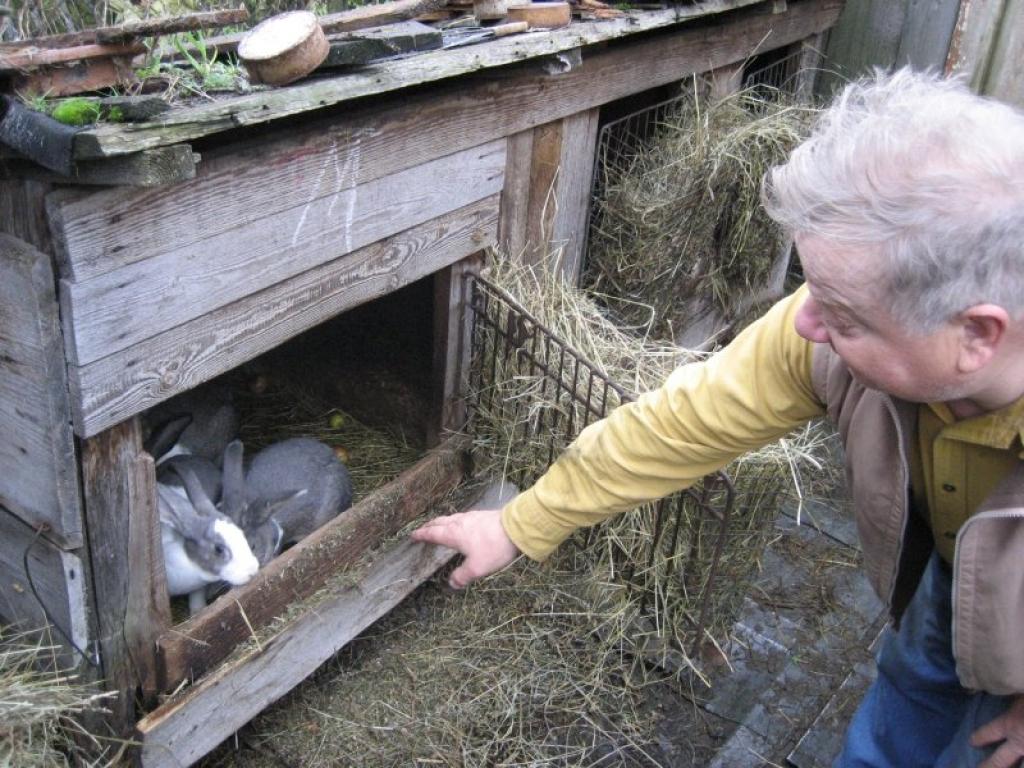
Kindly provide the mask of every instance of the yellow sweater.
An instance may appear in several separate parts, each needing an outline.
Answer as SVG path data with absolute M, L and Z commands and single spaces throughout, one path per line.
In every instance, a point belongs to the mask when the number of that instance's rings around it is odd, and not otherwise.
M 808 292 L 803 286 L 739 335 L 728 347 L 706 361 L 683 366 L 672 373 L 664 385 L 617 409 L 607 418 L 588 427 L 538 482 L 511 502 L 502 513 L 503 526 L 512 540 L 530 558 L 543 560 L 577 528 L 595 524 L 615 514 L 686 487 L 746 452 L 763 446 L 826 411 L 811 387 L 812 343 L 797 335 L 793 317 Z M 951 562 L 956 530 L 1019 458 L 1019 442 L 1024 426 L 1024 399 L 997 412 L 954 423 L 942 404 L 920 407 L 918 435 L 912 446 L 911 465 L 916 498 L 928 508 L 939 553 Z

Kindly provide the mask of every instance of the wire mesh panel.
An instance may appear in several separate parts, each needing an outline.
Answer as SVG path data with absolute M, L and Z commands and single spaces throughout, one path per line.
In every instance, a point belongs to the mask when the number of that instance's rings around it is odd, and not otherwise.
M 607 415 L 615 406 L 632 400 L 635 396 L 603 374 L 595 364 L 562 341 L 501 288 L 480 277 L 471 276 L 472 358 L 470 381 L 471 430 L 478 447 L 503 458 L 498 471 L 523 488 L 533 483 L 584 428 Z M 655 503 L 640 512 L 642 525 L 630 527 L 632 535 L 609 530 L 610 522 L 582 533 L 574 542 L 581 547 L 592 546 L 598 537 L 614 550 L 620 579 L 656 612 L 680 589 L 686 594 L 694 642 L 701 640 L 718 582 L 719 565 L 730 528 L 734 494 L 732 484 L 724 472 L 706 477 L 695 486 Z M 671 581 L 676 587 L 672 590 L 651 587 Z
M 692 86 L 701 91 L 704 78 L 697 74 L 696 81 L 686 80 L 685 93 L 650 105 L 608 122 L 601 127 L 598 134 L 591 194 L 583 253 L 585 260 L 588 247 L 594 233 L 602 228 L 602 206 L 598 204 L 608 187 L 609 181 L 620 178 L 629 171 L 632 163 L 656 141 L 666 125 L 678 120 L 693 104 Z M 763 100 L 770 101 L 784 96 L 801 102 L 807 95 L 798 85 L 806 73 L 800 69 L 801 55 L 799 48 L 767 53 L 772 60 L 761 66 L 751 66 L 743 74 L 742 87 L 753 91 Z M 752 64 L 756 64 L 763 58 L 758 56 Z

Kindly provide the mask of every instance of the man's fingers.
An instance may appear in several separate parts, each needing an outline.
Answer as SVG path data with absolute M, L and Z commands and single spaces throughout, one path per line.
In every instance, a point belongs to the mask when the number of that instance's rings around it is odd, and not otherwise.
M 998 717 L 975 730 L 972 734 L 970 740 L 971 745 L 975 747 L 982 747 L 1000 741 L 1007 739 L 1004 717 Z
M 460 528 L 454 518 L 456 516 L 445 516 L 431 520 L 412 532 L 411 536 L 413 540 L 438 544 L 462 551 L 459 546 L 460 538 Z
M 990 756 L 986 760 L 980 764 L 978 768 L 1016 768 L 1020 765 L 1020 761 L 1022 757 L 1021 751 L 1008 742 L 1000 747 Z

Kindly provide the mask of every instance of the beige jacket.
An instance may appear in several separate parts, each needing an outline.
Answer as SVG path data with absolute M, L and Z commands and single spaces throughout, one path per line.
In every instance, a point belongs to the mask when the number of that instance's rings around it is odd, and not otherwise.
M 846 453 L 847 472 L 868 579 L 898 621 L 918 582 L 933 541 L 930 529 L 910 512 L 909 485 L 909 438 L 915 433 L 917 406 L 865 388 L 855 381 L 840 358 L 826 345 L 817 345 L 812 358 L 812 384 L 843 439 Z M 958 675 L 963 686 L 996 694 L 1024 694 L 1024 466 L 1013 472 L 962 527 L 958 535 L 954 567 L 953 642 Z

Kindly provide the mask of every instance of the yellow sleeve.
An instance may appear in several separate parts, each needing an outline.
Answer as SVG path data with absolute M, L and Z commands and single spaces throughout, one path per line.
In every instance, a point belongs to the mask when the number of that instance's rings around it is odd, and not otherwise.
M 648 500 L 659 498 L 688 486 L 746 452 L 769 443 L 825 411 L 811 385 L 811 344 L 794 331 L 794 315 L 806 296 L 806 286 L 776 304 L 764 317 L 744 330 L 731 344 L 705 361 L 686 365 L 675 370 L 661 387 L 617 409 L 605 419 L 587 427 L 536 484 L 509 503 L 502 512 L 502 523 L 513 542 L 529 557 L 542 561 L 577 528 L 594 524 Z

